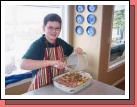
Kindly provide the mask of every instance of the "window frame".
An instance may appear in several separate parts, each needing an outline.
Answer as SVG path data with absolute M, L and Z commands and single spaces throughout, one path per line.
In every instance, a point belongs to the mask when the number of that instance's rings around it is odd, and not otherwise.
M 109 52 L 110 52 L 108 60 L 108 72 L 109 72 L 117 68 L 123 64 L 125 63 L 125 42 L 123 43 L 124 45 L 124 50 L 122 54 L 122 55 L 116 57 L 115 59 L 111 60 L 110 59 L 112 54 L 111 53 L 111 52 L 113 48 L 117 48 L 121 47 L 119 46 L 123 44 L 120 44 L 112 47 L 111 44 L 112 44 L 111 40 L 112 42 L 112 35 L 113 27 L 113 23 L 114 19 L 113 21 L 114 17 L 114 6 L 115 6 L 114 4 L 112 11 L 113 12 L 112 17 L 112 27 L 111 25 L 112 31 L 111 29 L 110 43 Z M 117 51 L 115 54 L 119 53 L 118 52 L 118 48 Z

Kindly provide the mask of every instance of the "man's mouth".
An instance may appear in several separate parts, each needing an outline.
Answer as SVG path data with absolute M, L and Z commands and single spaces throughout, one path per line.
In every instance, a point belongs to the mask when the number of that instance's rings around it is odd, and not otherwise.
M 56 37 L 56 35 L 55 34 L 51 34 L 52 37 Z

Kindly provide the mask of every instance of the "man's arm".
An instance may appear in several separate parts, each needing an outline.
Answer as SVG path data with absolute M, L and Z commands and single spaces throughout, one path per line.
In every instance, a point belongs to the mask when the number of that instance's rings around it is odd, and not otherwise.
M 33 70 L 45 67 L 50 66 L 55 66 L 55 64 L 58 69 L 63 69 L 65 66 L 64 62 L 62 62 L 58 60 L 38 60 L 26 59 L 22 59 L 21 64 L 20 65 L 21 69 L 28 70 Z

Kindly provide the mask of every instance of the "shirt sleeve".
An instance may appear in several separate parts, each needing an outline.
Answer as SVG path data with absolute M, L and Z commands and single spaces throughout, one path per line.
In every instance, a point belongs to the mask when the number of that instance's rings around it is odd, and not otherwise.
M 42 49 L 42 45 L 41 47 L 40 43 L 36 42 L 33 42 L 25 54 L 22 58 L 25 59 L 29 59 L 38 60 L 42 60 L 44 56 L 44 49 Z
M 61 39 L 59 39 L 59 43 L 63 48 L 64 54 L 65 56 L 69 56 L 73 51 L 73 47 L 69 44 L 68 43 Z

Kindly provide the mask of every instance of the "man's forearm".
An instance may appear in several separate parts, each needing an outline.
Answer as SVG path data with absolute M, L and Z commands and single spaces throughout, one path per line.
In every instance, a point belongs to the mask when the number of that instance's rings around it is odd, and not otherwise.
M 32 70 L 37 69 L 48 66 L 52 66 L 53 65 L 53 61 L 43 60 L 35 60 L 27 59 L 23 59 L 20 66 L 22 68 L 20 69 L 28 70 Z

